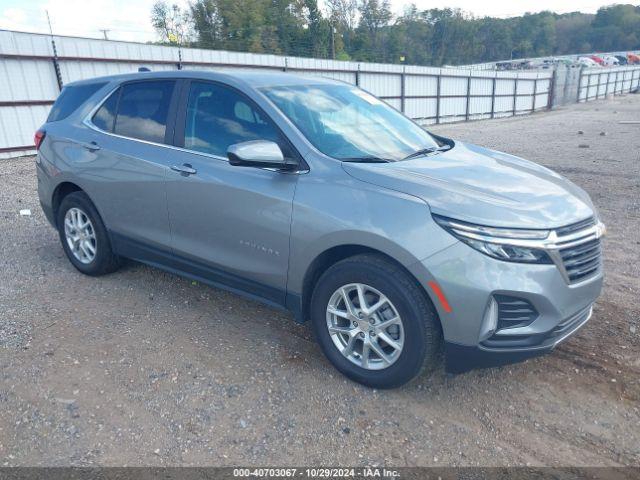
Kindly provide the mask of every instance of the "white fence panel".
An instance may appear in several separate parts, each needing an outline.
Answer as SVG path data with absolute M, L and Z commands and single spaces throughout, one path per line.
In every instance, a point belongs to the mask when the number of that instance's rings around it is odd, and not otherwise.
M 443 78 L 442 76 L 440 93 L 442 96 L 463 95 L 467 95 L 467 89 L 468 77 L 459 77 L 447 76 Z
M 54 66 L 51 60 L 37 60 L 15 59 L 12 58 L 0 60 L 0 102 L 21 101 L 31 101 L 54 100 L 57 96 L 59 92 L 56 80 Z
M 33 146 L 33 139 L 35 131 L 44 123 L 49 112 L 50 106 L 46 105 L 33 105 L 31 106 L 12 106 L 0 108 L 0 158 L 6 158 L 20 154 L 30 153 L 29 147 Z M 3 151 L 2 147 L 10 147 L 13 151 Z
M 496 95 L 512 95 L 514 91 L 515 83 L 515 79 L 511 78 L 507 79 L 500 78 L 496 80 Z
M 434 76 L 405 75 L 405 95 L 410 96 L 436 96 L 438 87 L 438 78 Z
M 471 95 L 492 95 L 493 87 L 493 79 L 487 78 L 471 78 L 471 87 L 470 91 Z
M 434 98 L 409 98 L 405 100 L 405 114 L 411 118 L 416 119 L 435 119 L 437 112 L 437 100 Z
M 490 113 L 491 112 L 492 98 L 490 97 L 472 97 L 469 101 L 469 114 L 474 115 Z
M 401 77 L 400 75 L 381 73 L 370 73 L 360 72 L 360 87 L 377 96 L 384 97 L 400 97 L 401 93 Z

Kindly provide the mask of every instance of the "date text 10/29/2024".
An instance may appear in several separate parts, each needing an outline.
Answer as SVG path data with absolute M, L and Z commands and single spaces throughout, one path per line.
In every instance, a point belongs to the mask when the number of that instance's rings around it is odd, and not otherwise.
M 375 467 L 365 467 L 363 468 L 234 468 L 233 473 L 233 477 L 274 478 L 376 478 L 393 478 L 397 479 L 401 476 L 397 470 Z

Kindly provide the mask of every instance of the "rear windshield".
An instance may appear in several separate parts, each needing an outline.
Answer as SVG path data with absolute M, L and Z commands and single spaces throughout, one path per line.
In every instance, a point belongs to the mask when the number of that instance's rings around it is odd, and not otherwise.
M 70 115 L 83 103 L 107 83 L 92 83 L 75 86 L 70 86 L 64 87 L 51 109 L 47 122 L 52 122 L 61 120 L 66 118 Z

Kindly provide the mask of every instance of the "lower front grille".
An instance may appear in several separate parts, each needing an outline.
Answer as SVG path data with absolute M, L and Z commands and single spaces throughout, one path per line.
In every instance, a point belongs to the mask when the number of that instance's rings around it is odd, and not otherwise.
M 525 299 L 503 295 L 493 295 L 498 305 L 498 315 L 497 330 L 527 326 L 531 323 L 538 317 L 538 313 L 531 303 Z

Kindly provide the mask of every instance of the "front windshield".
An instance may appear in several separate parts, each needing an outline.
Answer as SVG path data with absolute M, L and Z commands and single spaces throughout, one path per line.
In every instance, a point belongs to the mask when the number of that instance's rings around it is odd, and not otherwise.
M 379 160 L 398 161 L 420 150 L 438 148 L 439 144 L 431 135 L 382 101 L 358 88 L 346 85 L 303 85 L 273 87 L 262 89 L 267 96 L 296 126 L 316 148 L 326 155 L 342 160 Z

